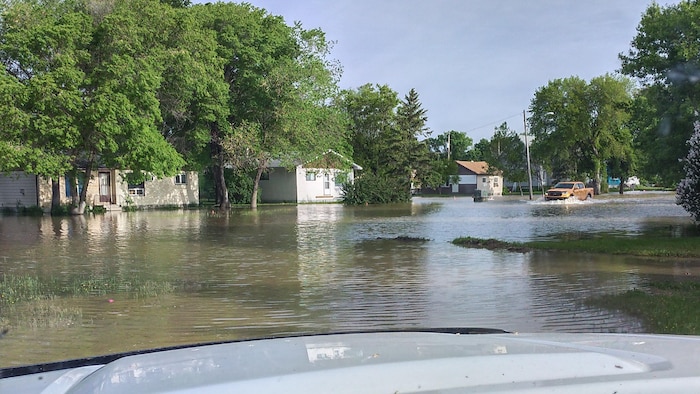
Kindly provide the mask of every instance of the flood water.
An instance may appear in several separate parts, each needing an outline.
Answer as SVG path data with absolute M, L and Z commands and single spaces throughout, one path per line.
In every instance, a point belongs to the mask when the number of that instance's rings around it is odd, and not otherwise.
M 19 305 L 0 309 L 0 324 L 10 330 L 0 340 L 0 368 L 171 345 L 290 334 L 354 330 L 429 327 L 488 327 L 523 332 L 644 332 L 644 327 L 635 319 L 613 312 L 588 307 L 583 301 L 591 296 L 644 287 L 647 280 L 700 274 L 700 263 L 572 253 L 487 251 L 454 246 L 449 242 L 460 236 L 525 241 L 598 233 L 631 237 L 648 231 L 679 233 L 691 220 L 669 193 L 627 193 L 623 198 L 613 195 L 572 203 L 528 201 L 527 196 L 474 203 L 471 198 L 415 198 L 411 205 L 350 207 L 335 204 L 262 207 L 255 211 L 237 208 L 226 214 L 202 210 L 113 213 L 75 218 L 0 217 L 0 273 L 10 277 L 29 276 L 65 285 L 87 278 L 117 281 L 122 289 L 138 283 L 171 284 L 171 291 L 137 296 L 118 291 L 56 297 L 34 307 Z M 396 237 L 416 237 L 410 242 Z

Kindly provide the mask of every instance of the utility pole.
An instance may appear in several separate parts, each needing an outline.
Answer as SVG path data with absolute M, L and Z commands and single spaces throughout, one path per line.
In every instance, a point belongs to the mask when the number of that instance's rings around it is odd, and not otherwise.
M 528 177 L 529 195 L 529 199 L 532 200 L 533 198 L 532 183 L 532 179 L 530 159 L 529 146 L 527 132 L 527 125 L 526 110 L 523 110 L 524 133 L 525 145 L 526 149 L 527 171 Z
M 447 151 L 447 157 L 448 161 L 450 160 L 451 156 L 451 131 L 448 131 Z

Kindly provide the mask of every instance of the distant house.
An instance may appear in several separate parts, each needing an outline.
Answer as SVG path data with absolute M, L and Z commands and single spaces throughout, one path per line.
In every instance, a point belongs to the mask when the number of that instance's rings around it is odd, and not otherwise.
M 274 161 L 260 180 L 261 201 L 269 203 L 280 202 L 303 203 L 334 202 L 341 201 L 343 197 L 342 184 L 353 182 L 357 171 L 363 170 L 360 166 L 336 152 L 329 150 L 316 160 L 306 163 L 297 165 L 291 170 L 282 166 L 279 161 Z
M 128 172 L 119 170 L 102 168 L 92 172 L 88 186 L 86 202 L 88 206 L 103 206 L 109 210 L 121 210 L 122 207 L 129 206 L 144 208 L 164 206 L 186 206 L 199 204 L 199 194 L 198 173 L 189 171 L 180 173 L 175 176 L 161 179 L 151 179 L 138 184 L 128 184 L 122 176 Z M 13 208 L 39 206 L 46 212 L 51 211 L 52 189 L 51 181 L 36 175 L 28 174 L 21 171 L 16 171 L 8 174 L 0 174 L 0 208 L 8 207 Z M 67 176 L 58 179 L 61 204 L 69 204 L 72 198 Z M 79 189 L 82 187 L 79 181 Z
M 489 169 L 489 165 L 484 161 L 458 161 L 457 162 L 459 183 L 451 183 L 452 193 L 473 196 L 477 190 L 482 191 L 482 196 L 502 196 L 503 178 L 498 172 Z

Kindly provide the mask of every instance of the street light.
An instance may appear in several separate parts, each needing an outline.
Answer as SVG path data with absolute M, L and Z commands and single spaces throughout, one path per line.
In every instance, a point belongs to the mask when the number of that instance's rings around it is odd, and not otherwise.
M 523 110 L 524 134 L 526 151 L 527 167 L 528 178 L 529 194 L 529 199 L 532 200 L 533 198 L 532 184 L 531 163 L 530 159 L 529 146 L 527 134 L 527 127 L 526 110 Z

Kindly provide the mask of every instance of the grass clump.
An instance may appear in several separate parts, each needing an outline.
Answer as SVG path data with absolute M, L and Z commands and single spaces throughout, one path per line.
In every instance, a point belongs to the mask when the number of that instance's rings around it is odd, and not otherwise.
M 516 252 L 525 252 L 529 250 L 524 244 L 520 243 L 502 241 L 494 239 L 483 239 L 471 237 L 461 237 L 452 241 L 453 244 L 460 246 L 472 248 L 477 248 L 493 250 L 504 250 Z
M 173 293 L 177 287 L 166 281 L 158 281 L 133 278 L 127 279 L 115 277 L 77 277 L 70 279 L 66 282 L 60 282 L 55 278 L 48 279 L 43 281 L 36 277 L 21 275 L 3 275 L 0 281 L 0 306 L 51 299 L 58 297 L 104 296 L 108 294 L 122 294 L 134 298 L 142 298 L 155 297 Z
M 0 305 L 9 305 L 27 301 L 35 301 L 48 298 L 49 294 L 47 287 L 39 281 L 37 277 L 7 275 L 3 274 L 0 284 Z
M 75 325 L 82 321 L 83 314 L 82 309 L 75 307 L 65 307 L 53 299 L 44 299 L 13 306 L 10 311 L 9 315 L 13 316 L 14 320 L 19 323 L 18 326 L 24 326 L 32 329 L 47 328 L 62 328 Z
M 700 239 L 696 237 L 654 237 L 650 236 L 620 237 L 609 236 L 605 237 L 595 237 L 550 241 L 538 241 L 528 242 L 524 244 L 527 248 L 538 249 L 572 251 L 625 255 L 630 255 L 646 257 L 666 257 L 689 258 L 700 257 Z
M 700 283 L 688 281 L 682 282 L 653 282 L 648 284 L 648 290 L 633 289 L 619 294 L 596 297 L 586 301 L 590 305 L 607 309 L 620 311 L 640 319 L 647 331 L 651 332 L 669 334 L 677 334 L 700 335 Z
M 618 294 L 595 297 L 586 301 L 590 305 L 610 310 L 618 311 L 640 319 L 647 331 L 659 333 L 700 335 L 700 282 L 689 279 L 676 282 L 651 282 L 646 285 L 646 290 L 634 289 Z M 629 255 L 642 257 L 695 258 L 700 257 L 700 239 L 696 237 L 675 237 L 643 236 L 633 237 L 607 236 L 583 237 L 579 236 L 551 241 L 540 241 L 521 243 L 514 243 L 490 239 L 482 239 L 467 237 L 454 239 L 453 244 L 467 247 L 526 252 L 532 250 L 550 250 Z
M 65 282 L 61 282 L 54 278 L 42 280 L 36 277 L 24 275 L 5 275 L 0 278 L 0 334 L 9 327 L 11 321 L 13 327 L 27 327 L 32 329 L 45 328 L 61 328 L 76 325 L 82 320 L 83 314 L 80 308 L 63 306 L 61 301 L 61 297 L 80 297 L 103 296 L 110 294 L 120 294 L 133 298 L 152 298 L 172 293 L 177 289 L 170 282 L 136 279 L 126 280 L 115 277 L 80 277 L 72 278 Z
M 631 237 L 615 236 L 576 236 L 578 237 L 563 238 L 552 241 L 534 241 L 522 243 L 501 241 L 500 240 L 465 237 L 458 238 L 452 241 L 453 244 L 466 247 L 477 248 L 498 249 L 512 251 L 525 252 L 533 250 L 547 250 L 574 251 L 588 253 L 598 253 L 650 257 L 695 258 L 700 257 L 700 237 L 674 237 L 640 236 Z

